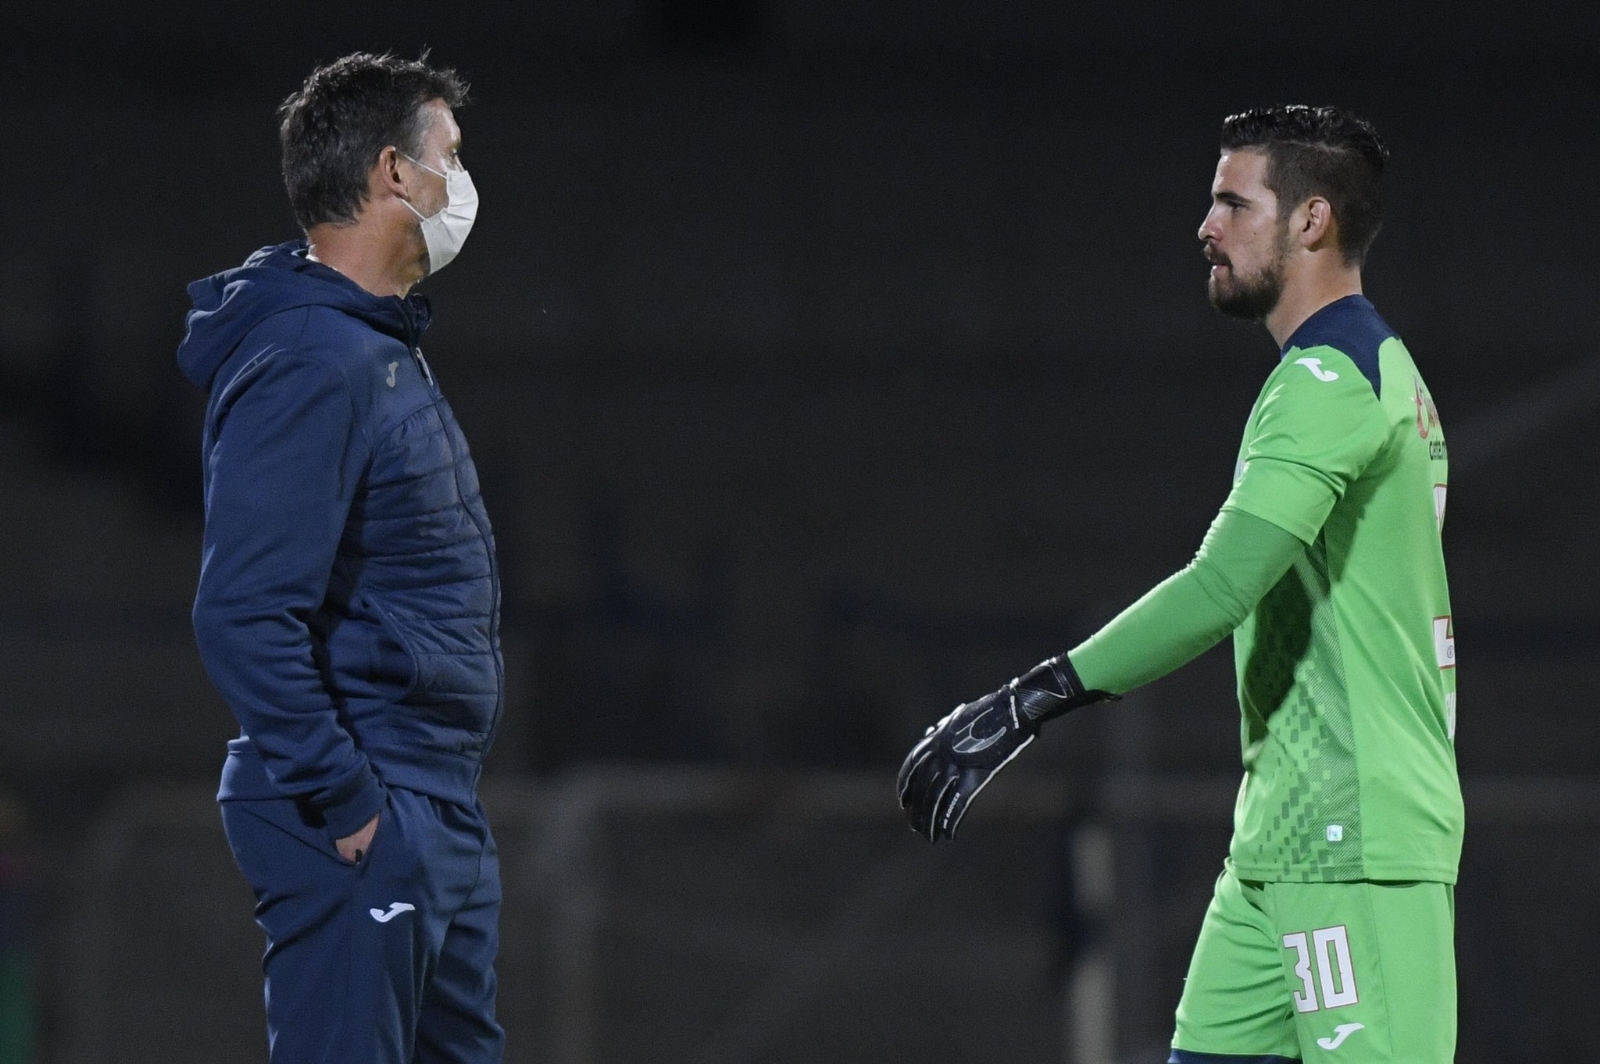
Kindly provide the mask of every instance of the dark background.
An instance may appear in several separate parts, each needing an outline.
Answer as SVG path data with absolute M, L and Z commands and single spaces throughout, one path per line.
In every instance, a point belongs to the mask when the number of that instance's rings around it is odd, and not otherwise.
M 1082 637 L 1188 558 L 1228 487 L 1240 428 L 1275 352 L 1264 330 L 1221 319 L 1206 306 L 1198 240 L 1224 114 L 1274 102 L 1345 103 L 1374 121 L 1392 146 L 1388 219 L 1366 272 L 1366 292 L 1408 341 L 1437 400 L 1453 451 L 1447 546 L 1462 667 L 1459 753 L 1473 818 L 1460 889 L 1463 1061 L 1558 1060 L 1586 1043 L 1595 829 L 1593 418 L 1600 401 L 1594 202 L 1600 18 L 1588 4 L 1184 3 L 821 3 L 816 0 L 540 0 L 533 4 L 166 7 L 72 4 L 34 8 L 0 46 L 8 73 L 6 252 L 0 262 L 0 851 L 1 891 L 24 897 L 38 1060 L 96 1059 L 73 1043 L 83 1002 L 62 958 L 97 951 L 72 883 L 151 785 L 204 800 L 233 724 L 197 665 L 186 618 L 198 565 L 199 395 L 175 370 L 187 282 L 296 234 L 278 179 L 274 107 L 315 65 L 355 49 L 432 53 L 472 81 L 474 103 L 458 115 L 483 209 L 461 260 L 423 286 L 437 312 L 425 349 L 473 444 L 502 553 L 511 710 L 489 772 L 504 787 L 556 788 L 616 763 L 726 771 L 795 788 L 881 778 L 887 823 L 893 767 L 925 722 Z M 1061 725 L 1019 774 L 1070 782 L 1061 831 L 1111 820 L 1104 781 L 1227 777 L 1238 758 L 1227 647 L 1139 694 Z M 1128 828 L 1117 870 L 1124 891 L 1174 899 L 1156 986 L 1132 995 L 1120 1037 L 1130 1061 L 1159 1052 L 1185 954 L 1226 841 L 1226 797 L 1196 837 L 1157 812 Z M 884 849 L 913 871 L 1004 893 L 1007 866 L 1039 858 L 1025 843 L 976 869 L 942 850 L 935 868 L 895 834 Z M 242 947 L 179 966 L 251 982 L 248 900 L 233 893 L 217 919 Z M 846 867 L 848 845 L 795 839 L 798 867 Z M 952 1059 L 990 1059 L 976 1019 L 940 1044 Z M 1058 980 L 1086 935 L 1067 928 L 1035 975 Z M 898 1059 L 893 1039 L 829 1044 L 834 1058 Z M 647 1035 L 605 1059 L 678 1059 Z M 227 862 L 202 808 L 193 851 Z M 250 998 L 217 1014 L 256 1039 Z M 563 1021 L 557 1010 L 513 1034 L 530 1046 Z M 177 1005 L 203 1011 L 208 977 L 194 976 Z M 660 1010 L 617 989 L 616 1016 Z M 1078 916 L 1046 898 L 1036 926 Z M 814 1055 L 801 1032 L 784 1042 L 797 1061 Z

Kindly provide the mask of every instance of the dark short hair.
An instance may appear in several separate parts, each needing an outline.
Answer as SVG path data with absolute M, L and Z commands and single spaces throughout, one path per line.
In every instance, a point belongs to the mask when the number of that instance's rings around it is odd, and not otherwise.
M 414 60 L 357 52 L 317 68 L 279 107 L 283 176 L 296 221 L 307 230 L 317 224 L 354 221 L 367 196 L 369 172 L 383 148 L 393 145 L 409 155 L 418 156 L 429 124 L 425 104 L 438 98 L 454 110 L 467 102 L 467 85 L 453 69 L 429 67 L 426 53 Z
M 1291 105 L 1250 110 L 1225 118 L 1220 142 L 1223 150 L 1259 150 L 1268 158 L 1264 181 L 1278 199 L 1281 217 L 1312 196 L 1322 196 L 1331 204 L 1337 224 L 1340 249 L 1346 263 L 1361 264 L 1382 224 L 1381 178 L 1389 151 L 1372 125 L 1344 108 Z

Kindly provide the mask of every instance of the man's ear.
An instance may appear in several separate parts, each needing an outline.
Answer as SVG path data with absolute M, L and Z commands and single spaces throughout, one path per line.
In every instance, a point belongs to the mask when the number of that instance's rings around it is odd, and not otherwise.
M 402 157 L 395 146 L 389 145 L 381 150 L 369 174 L 369 188 L 371 192 L 376 193 L 381 190 L 401 198 L 408 198 L 404 182 L 399 165 Z
M 1323 197 L 1313 196 L 1296 209 L 1293 232 L 1300 245 L 1308 249 L 1315 249 L 1337 240 L 1337 223 L 1331 203 Z

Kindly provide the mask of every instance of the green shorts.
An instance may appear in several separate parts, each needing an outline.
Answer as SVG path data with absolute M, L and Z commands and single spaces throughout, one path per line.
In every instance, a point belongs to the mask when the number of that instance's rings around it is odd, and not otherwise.
M 1356 1064 L 1449 1064 L 1454 1058 L 1456 1023 L 1453 886 L 1434 882 L 1267 883 L 1238 880 L 1229 865 L 1217 881 L 1215 895 L 1205 915 L 1177 1013 L 1173 1049 L 1193 1053 Z

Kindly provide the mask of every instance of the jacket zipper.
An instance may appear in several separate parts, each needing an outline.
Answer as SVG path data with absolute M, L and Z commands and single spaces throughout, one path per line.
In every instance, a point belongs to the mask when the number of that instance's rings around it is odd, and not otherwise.
M 505 684 L 504 666 L 498 651 L 501 597 L 498 562 L 488 530 L 463 498 L 463 505 L 479 534 L 489 561 L 493 597 L 490 620 L 490 643 L 497 674 L 496 705 L 485 739 L 485 753 L 493 742 L 504 707 Z M 429 386 L 430 399 L 444 424 L 455 424 L 453 413 L 448 419 L 440 408 L 441 394 L 418 344 L 414 321 L 408 306 L 405 314 L 408 327 L 408 349 L 418 364 Z M 459 498 L 462 494 L 459 473 L 459 459 L 451 433 L 447 429 L 445 437 Z M 477 769 L 481 775 L 482 764 L 481 758 Z
M 501 596 L 498 562 L 488 530 L 463 498 L 463 505 L 478 531 L 489 561 L 493 599 L 491 604 L 490 633 L 491 650 L 495 663 L 497 679 L 496 706 L 485 739 L 485 753 L 494 740 L 503 711 L 505 683 L 504 666 L 498 651 Z M 403 299 L 401 305 L 408 331 L 407 346 L 420 368 L 429 387 L 430 398 L 443 423 L 456 424 L 453 415 L 447 419 L 439 408 L 441 394 L 419 345 L 414 313 Z M 450 453 L 453 474 L 455 478 L 458 496 L 462 495 L 459 474 L 459 459 L 450 433 L 446 430 L 445 441 Z M 482 765 L 481 758 L 477 769 L 481 775 Z

